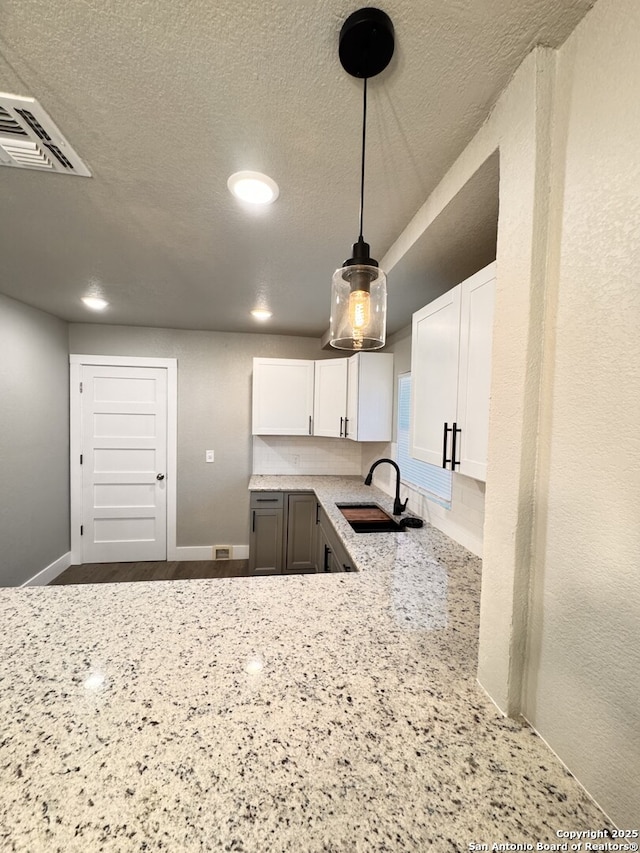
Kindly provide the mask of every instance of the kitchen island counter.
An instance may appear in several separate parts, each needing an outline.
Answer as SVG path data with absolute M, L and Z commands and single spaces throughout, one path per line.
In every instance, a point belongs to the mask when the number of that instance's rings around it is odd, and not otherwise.
M 335 506 L 336 501 L 373 500 L 389 510 L 390 498 L 350 477 L 253 477 L 250 489 L 314 490 L 358 568 L 356 573 L 5 589 L 0 591 L 0 850 L 30 853 L 229 850 L 262 853 L 270 851 L 464 851 L 472 844 L 559 842 L 556 831 L 600 829 L 607 825 L 603 815 L 528 726 L 503 718 L 475 682 L 481 561 L 430 526 L 400 534 L 354 534 Z

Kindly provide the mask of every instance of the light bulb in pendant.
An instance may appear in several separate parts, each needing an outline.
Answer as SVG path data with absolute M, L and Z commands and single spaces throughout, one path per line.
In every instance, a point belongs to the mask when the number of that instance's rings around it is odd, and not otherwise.
M 370 293 L 364 290 L 355 290 L 350 293 L 349 300 L 349 322 L 354 332 L 361 332 L 368 327 L 370 320 Z

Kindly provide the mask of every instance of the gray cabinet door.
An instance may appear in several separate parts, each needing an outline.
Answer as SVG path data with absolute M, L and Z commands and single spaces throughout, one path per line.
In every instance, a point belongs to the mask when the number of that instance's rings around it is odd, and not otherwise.
M 332 572 L 353 571 L 352 562 L 346 551 L 342 546 L 334 529 L 323 510 L 319 506 L 318 510 L 317 541 L 316 550 L 319 572 Z
M 317 501 L 313 494 L 303 494 L 289 493 L 287 499 L 286 572 L 313 572 L 317 571 L 316 548 L 316 515 Z
M 327 572 L 331 571 L 331 563 L 332 551 L 323 525 L 320 523 L 317 529 L 317 541 L 316 548 L 318 572 Z
M 249 567 L 252 574 L 261 574 L 278 573 L 282 571 L 283 541 L 283 509 L 279 507 L 259 508 L 251 510 L 250 559 Z

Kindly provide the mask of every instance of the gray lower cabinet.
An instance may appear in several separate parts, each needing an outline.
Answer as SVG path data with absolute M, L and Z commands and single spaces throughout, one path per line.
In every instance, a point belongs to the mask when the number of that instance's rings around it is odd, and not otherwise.
M 318 504 L 317 509 L 316 554 L 319 572 L 334 572 L 353 571 L 352 561 L 340 541 L 324 510 Z
M 283 493 L 275 493 L 261 492 L 251 494 L 250 510 L 251 514 L 249 567 L 252 574 L 270 574 L 281 571 L 283 550 Z
M 250 492 L 250 542 L 249 569 L 252 574 L 263 574 L 309 572 L 317 572 L 316 549 L 316 497 L 311 493 L 267 492 Z
M 287 493 L 287 518 L 286 539 L 285 572 L 313 572 L 317 571 L 316 550 L 316 514 L 317 502 L 314 494 L 302 493 Z

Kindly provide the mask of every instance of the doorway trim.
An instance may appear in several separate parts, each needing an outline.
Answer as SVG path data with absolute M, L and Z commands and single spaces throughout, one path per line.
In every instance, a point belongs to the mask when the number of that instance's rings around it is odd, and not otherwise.
M 70 367 L 70 486 L 71 552 L 71 565 L 82 564 L 82 543 L 80 529 L 82 517 L 82 471 L 80 463 L 80 456 L 82 448 L 80 378 L 83 365 L 164 368 L 167 372 L 167 560 L 178 560 L 176 541 L 177 515 L 177 358 L 157 358 L 71 354 L 69 357 Z

